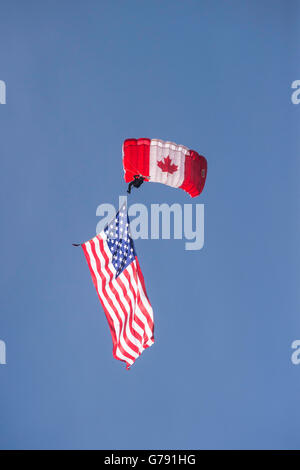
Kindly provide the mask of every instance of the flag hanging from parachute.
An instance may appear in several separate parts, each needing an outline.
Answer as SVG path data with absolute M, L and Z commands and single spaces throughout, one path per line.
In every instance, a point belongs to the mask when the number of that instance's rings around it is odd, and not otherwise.
M 116 215 L 115 219 L 98 235 L 81 245 L 85 255 L 93 281 L 106 316 L 111 332 L 113 344 L 113 356 L 117 359 L 125 362 L 128 370 L 144 350 L 154 343 L 154 332 L 153 311 L 147 295 L 144 280 L 136 254 L 133 241 L 130 235 L 129 222 L 126 205 Z

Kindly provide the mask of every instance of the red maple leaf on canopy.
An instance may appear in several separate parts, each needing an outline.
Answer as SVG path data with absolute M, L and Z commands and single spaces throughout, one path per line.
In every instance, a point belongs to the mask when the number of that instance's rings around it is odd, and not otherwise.
M 158 167 L 160 167 L 162 171 L 163 172 L 167 172 L 171 174 L 172 174 L 177 171 L 178 167 L 178 166 L 172 163 L 172 161 L 168 155 L 167 157 L 166 157 L 160 161 L 157 162 Z

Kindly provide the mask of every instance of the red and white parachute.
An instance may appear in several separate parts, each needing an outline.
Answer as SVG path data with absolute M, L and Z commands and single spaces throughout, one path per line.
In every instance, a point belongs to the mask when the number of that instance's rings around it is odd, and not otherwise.
M 203 191 L 207 173 L 207 162 L 204 156 L 200 155 L 195 151 L 188 148 L 182 145 L 178 145 L 172 142 L 165 142 L 158 139 L 141 138 L 137 139 L 126 139 L 123 144 L 123 163 L 125 175 L 124 176 L 126 182 L 132 182 L 136 175 L 141 176 L 147 181 L 162 183 L 172 187 L 184 189 L 191 197 L 197 196 Z

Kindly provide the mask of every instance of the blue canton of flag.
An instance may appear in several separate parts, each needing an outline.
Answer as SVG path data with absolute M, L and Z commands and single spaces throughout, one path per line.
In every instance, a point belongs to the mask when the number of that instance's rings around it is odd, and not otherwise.
M 133 241 L 130 235 L 129 222 L 128 214 L 125 206 L 123 206 L 117 214 L 114 220 L 105 227 L 104 231 L 107 237 L 107 244 L 112 254 L 112 263 L 116 270 L 116 277 L 118 277 L 129 264 L 134 261 L 136 254 Z

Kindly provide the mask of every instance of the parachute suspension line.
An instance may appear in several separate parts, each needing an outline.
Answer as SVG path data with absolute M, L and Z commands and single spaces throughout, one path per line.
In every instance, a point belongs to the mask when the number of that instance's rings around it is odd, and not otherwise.
M 140 176 L 142 176 L 144 178 L 151 179 L 151 176 L 148 176 L 140 174 L 140 173 L 135 167 L 134 168 L 130 162 L 129 166 L 129 170 L 133 172 L 134 172 Z M 128 165 L 129 164 L 125 165 L 128 166 Z

